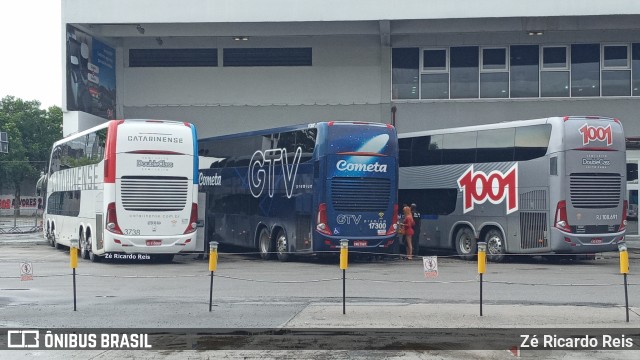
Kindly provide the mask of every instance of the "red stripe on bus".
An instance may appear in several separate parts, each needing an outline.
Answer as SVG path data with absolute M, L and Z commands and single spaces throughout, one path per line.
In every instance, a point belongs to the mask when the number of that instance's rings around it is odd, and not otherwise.
M 133 154 L 149 154 L 168 155 L 186 155 L 186 154 L 178 152 L 171 151 L 155 150 L 138 150 L 134 151 L 130 151 L 126 153 Z
M 104 183 L 115 183 L 116 173 L 115 175 L 116 165 L 116 150 L 117 130 L 117 126 L 123 123 L 125 120 L 119 120 L 115 121 L 111 121 L 108 126 L 108 132 L 105 153 Z

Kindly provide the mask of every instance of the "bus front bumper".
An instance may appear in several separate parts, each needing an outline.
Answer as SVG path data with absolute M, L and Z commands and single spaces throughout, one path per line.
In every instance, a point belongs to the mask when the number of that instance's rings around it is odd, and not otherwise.
M 618 244 L 624 241 L 625 231 L 603 235 L 585 234 L 577 234 L 564 232 L 554 227 L 551 232 L 551 250 L 556 253 L 583 254 L 605 252 L 618 251 Z
M 104 242 L 104 252 L 118 252 L 131 253 L 154 254 L 175 254 L 183 252 L 190 252 L 195 250 L 196 244 L 196 232 L 182 235 L 166 236 L 127 236 L 106 232 Z

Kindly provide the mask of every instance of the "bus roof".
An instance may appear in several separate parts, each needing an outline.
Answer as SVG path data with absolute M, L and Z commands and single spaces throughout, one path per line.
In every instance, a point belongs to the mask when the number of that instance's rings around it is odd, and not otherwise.
M 422 131 L 409 132 L 398 134 L 398 138 L 402 138 L 422 136 L 456 133 L 470 131 L 475 131 L 510 128 L 558 122 L 556 123 L 573 120 L 596 120 L 618 122 L 618 120 L 614 118 L 597 116 L 559 116 L 557 117 L 552 117 L 536 119 L 508 121 L 497 123 L 459 127 L 443 129 L 438 129 Z
M 214 139 L 219 140 L 230 139 L 238 137 L 272 134 L 276 133 L 300 130 L 312 128 L 317 128 L 323 126 L 329 126 L 335 124 L 364 124 L 378 126 L 388 126 L 387 124 L 374 122 L 352 121 L 344 121 L 330 121 L 311 123 L 299 124 L 273 128 L 269 128 L 237 133 L 209 137 L 198 139 L 201 140 L 205 140 Z
M 143 119 L 123 119 L 121 120 L 109 120 L 105 122 L 91 128 L 72 134 L 61 139 L 55 142 L 53 146 L 63 143 L 65 143 L 71 140 L 81 137 L 98 130 L 103 129 L 108 127 L 111 122 L 118 121 L 125 124 L 135 122 L 154 122 L 170 124 L 185 124 L 185 122 L 176 121 L 172 120 L 165 120 Z

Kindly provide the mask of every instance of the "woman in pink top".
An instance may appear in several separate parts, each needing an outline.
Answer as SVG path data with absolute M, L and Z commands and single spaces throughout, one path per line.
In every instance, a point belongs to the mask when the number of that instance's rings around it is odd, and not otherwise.
M 403 223 L 405 240 L 405 244 L 407 252 L 407 260 L 412 260 L 412 254 L 413 250 L 412 245 L 412 237 L 414 234 L 413 228 L 415 224 L 410 207 L 406 206 L 403 208 L 404 218 Z

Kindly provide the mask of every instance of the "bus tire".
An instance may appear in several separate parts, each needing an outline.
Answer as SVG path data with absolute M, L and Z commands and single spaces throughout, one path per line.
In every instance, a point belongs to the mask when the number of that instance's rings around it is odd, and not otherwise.
M 47 228 L 47 232 L 46 234 L 48 242 L 51 247 L 55 247 L 55 240 L 52 229 L 51 229 L 49 225 Z
M 288 251 L 288 240 L 284 230 L 280 229 L 276 237 L 276 248 L 277 256 L 278 260 L 282 262 L 286 262 L 290 259 L 290 255 Z
M 260 253 L 260 257 L 264 260 L 268 260 L 273 258 L 274 244 L 268 231 L 266 228 L 262 228 L 259 235 L 258 240 L 258 245 Z
M 494 262 L 503 262 L 506 258 L 505 243 L 504 238 L 501 232 L 497 229 L 491 229 L 486 233 L 485 237 L 485 241 L 487 245 L 487 260 Z
M 467 227 L 463 227 L 457 231 L 455 239 L 455 245 L 456 251 L 460 258 L 464 260 L 472 260 L 476 253 L 477 243 L 473 231 Z
M 80 258 L 84 259 L 88 259 L 89 257 L 87 247 L 88 249 L 88 247 L 84 233 L 80 230 L 79 248 Z
M 98 255 L 94 254 L 92 246 L 92 238 L 90 234 L 86 237 L 87 250 L 88 254 L 88 258 L 91 262 L 98 263 L 96 262 L 101 262 L 102 258 Z

